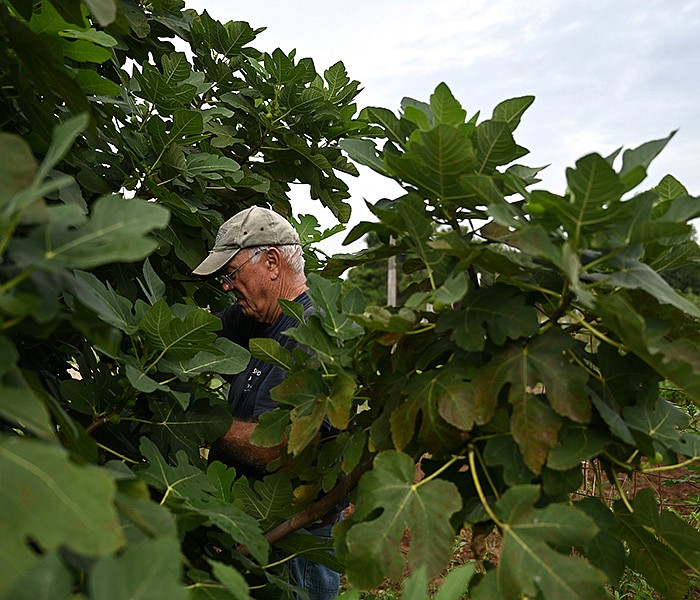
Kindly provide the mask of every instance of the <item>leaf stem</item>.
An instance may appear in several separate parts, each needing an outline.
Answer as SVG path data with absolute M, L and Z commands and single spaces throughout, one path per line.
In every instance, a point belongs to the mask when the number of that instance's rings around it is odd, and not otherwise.
M 609 453 L 605 452 L 605 457 L 612 463 L 620 467 L 626 471 L 630 471 L 634 470 L 632 466 L 627 462 L 623 462 L 616 458 L 610 455 Z M 628 461 L 632 459 L 634 454 L 628 459 Z
M 86 427 L 85 431 L 88 436 L 97 428 L 109 422 L 109 417 L 103 416 L 95 419 Z
M 439 476 L 443 472 L 447 469 L 458 460 L 465 458 L 461 456 L 452 456 L 452 458 L 447 462 L 434 472 L 420 481 L 412 485 L 412 487 L 414 490 L 418 488 L 422 485 Z
M 621 499 L 630 513 L 634 513 L 634 510 L 629 501 L 626 494 L 622 488 L 616 473 L 614 473 L 615 485 L 617 489 Z
M 13 327 L 22 321 L 26 317 L 23 315 L 19 315 L 21 316 L 18 316 L 13 319 L 5 321 L 0 326 L 0 330 L 7 330 Z
M 480 452 L 477 453 L 477 457 L 487 479 L 490 487 L 494 494 L 497 500 L 500 499 L 500 495 L 496 488 L 496 487 L 490 475 L 486 465 Z
M 640 452 L 639 449 L 635 449 L 625 462 L 631 465 L 632 462 Z
M 523 282 L 518 282 L 518 285 L 523 289 L 528 289 L 532 291 L 538 291 L 544 295 L 548 295 L 557 298 L 561 298 L 561 293 L 534 285 Z
M 476 466 L 474 458 L 475 456 L 475 450 L 473 446 L 470 446 L 468 456 L 470 469 L 472 473 L 472 478 L 480 500 L 487 513 L 497 526 L 502 529 L 505 525 L 496 516 L 487 500 L 480 483 L 476 470 Z
M 210 583 L 197 582 L 189 585 L 184 588 L 188 590 L 197 589 L 214 589 L 227 590 L 222 584 Z
M 589 330 L 594 336 L 601 340 L 618 349 L 623 350 L 625 349 L 623 345 L 611 339 L 601 332 L 596 329 L 593 325 L 581 318 L 576 320 L 585 328 Z
M 683 462 L 672 465 L 665 465 L 657 467 L 644 468 L 639 471 L 642 473 L 650 473 L 666 471 L 684 467 L 690 464 L 696 463 L 699 457 L 693 457 Z
M 594 379 L 595 379 L 601 382 L 605 382 L 605 379 L 598 372 L 594 370 L 584 363 L 582 359 L 576 355 L 573 351 L 569 350 L 568 353 L 575 363 L 577 364 Z
M 6 282 L 0 286 L 0 295 L 5 293 L 14 287 L 15 287 L 31 276 L 36 269 L 35 267 L 30 267 L 30 268 L 22 272 L 16 276 Z
M 437 324 L 433 323 L 430 323 L 430 324 L 420 329 L 409 331 L 403 334 L 407 336 L 420 334 L 431 330 L 435 328 Z
M 286 556 L 279 560 L 275 562 L 266 564 L 261 567 L 266 570 L 280 565 L 285 563 L 292 559 L 301 554 L 300 552 L 296 552 L 287 556 Z
M 626 246 L 621 246 L 621 247 L 597 258 L 594 260 L 582 266 L 582 271 L 588 271 L 599 264 L 618 254 L 626 248 Z
M 100 448 L 127 462 L 134 464 L 140 464 L 136 460 L 129 458 L 110 448 L 96 441 L 96 445 Z

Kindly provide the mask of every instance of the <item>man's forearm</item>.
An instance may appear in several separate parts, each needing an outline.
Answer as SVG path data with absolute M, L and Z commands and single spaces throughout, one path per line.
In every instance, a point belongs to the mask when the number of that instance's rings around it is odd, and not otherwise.
M 280 446 L 268 448 L 253 445 L 250 441 L 253 432 L 258 423 L 234 420 L 226 434 L 214 442 L 210 450 L 209 461 L 218 460 L 230 466 L 241 464 L 264 471 L 268 464 L 280 456 Z

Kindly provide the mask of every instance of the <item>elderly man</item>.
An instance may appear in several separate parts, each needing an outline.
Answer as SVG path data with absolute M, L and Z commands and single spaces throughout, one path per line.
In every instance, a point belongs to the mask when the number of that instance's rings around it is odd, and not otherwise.
M 303 254 L 298 235 L 289 222 L 271 210 L 254 206 L 235 215 L 220 227 L 215 244 L 208 256 L 192 273 L 203 276 L 219 276 L 223 291 L 234 293 L 237 302 L 218 315 L 222 321 L 222 335 L 246 348 L 251 338 L 268 337 L 276 340 L 290 350 L 298 344 L 283 332 L 296 325 L 295 320 L 282 313 L 278 300 L 285 299 L 301 303 L 305 316 L 313 309 L 307 291 Z M 271 398 L 270 390 L 283 381 L 285 373 L 281 368 L 253 358 L 246 370 L 235 377 L 231 384 L 228 397 L 233 419 L 228 432 L 213 444 L 210 450 L 209 460 L 219 460 L 251 478 L 259 478 L 264 475 L 266 465 L 279 456 L 280 448 L 265 448 L 253 445 L 250 440 L 260 415 L 277 407 L 277 403 Z M 308 589 L 310 600 L 323 600 L 337 597 L 339 583 L 339 574 L 319 564 L 298 557 L 290 561 L 291 570 L 298 586 Z M 331 523 L 312 531 L 316 536 L 330 538 Z

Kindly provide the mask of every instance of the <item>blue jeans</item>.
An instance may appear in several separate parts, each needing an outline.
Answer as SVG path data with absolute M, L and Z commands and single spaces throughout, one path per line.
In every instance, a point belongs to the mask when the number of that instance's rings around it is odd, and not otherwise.
M 325 566 L 308 560 L 303 556 L 297 556 L 289 562 L 290 571 L 297 586 L 306 589 L 309 595 L 309 600 L 334 600 L 339 593 L 340 574 Z M 334 522 L 330 524 L 308 531 L 314 535 L 327 540 L 332 539 L 331 532 Z

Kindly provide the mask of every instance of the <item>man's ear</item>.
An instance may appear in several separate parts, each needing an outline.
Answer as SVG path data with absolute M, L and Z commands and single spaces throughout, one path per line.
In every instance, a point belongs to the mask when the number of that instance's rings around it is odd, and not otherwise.
M 270 247 L 265 254 L 264 261 L 265 259 L 265 266 L 269 273 L 273 275 L 273 279 L 276 279 L 279 275 L 282 263 L 282 258 L 281 253 L 279 249 L 275 247 Z

